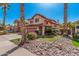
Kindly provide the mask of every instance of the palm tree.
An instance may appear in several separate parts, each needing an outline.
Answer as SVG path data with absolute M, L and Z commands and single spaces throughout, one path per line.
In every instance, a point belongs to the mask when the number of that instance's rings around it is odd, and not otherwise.
M 67 3 L 64 3 L 64 33 L 67 34 L 67 27 L 68 29 L 67 24 Z
M 20 46 L 23 45 L 26 39 L 26 34 L 24 28 L 25 24 L 24 17 L 24 4 L 22 2 L 20 5 L 20 15 L 21 27 L 22 39 L 20 45 Z
M 2 6 L 4 11 L 4 15 L 3 22 L 4 29 L 5 29 L 5 25 L 6 19 L 6 11 L 9 5 L 6 3 L 0 3 L 0 6 Z
M 68 22 L 67 25 L 69 28 L 73 28 L 73 24 L 70 22 Z

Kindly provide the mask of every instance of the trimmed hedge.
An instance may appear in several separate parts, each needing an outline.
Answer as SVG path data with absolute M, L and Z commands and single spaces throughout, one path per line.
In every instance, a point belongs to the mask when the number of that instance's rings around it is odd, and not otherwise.
M 78 41 L 79 43 L 79 38 L 78 34 L 74 34 L 73 36 L 73 40 Z

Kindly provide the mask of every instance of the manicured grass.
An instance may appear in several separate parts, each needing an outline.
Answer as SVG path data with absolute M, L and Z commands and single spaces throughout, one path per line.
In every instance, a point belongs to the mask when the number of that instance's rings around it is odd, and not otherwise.
M 77 47 L 79 47 L 79 42 L 74 40 L 72 40 L 72 45 L 73 45 Z
M 55 37 L 51 37 L 47 38 L 48 37 L 44 38 L 46 37 L 40 39 L 43 41 L 50 42 L 53 42 L 60 38 L 62 36 L 53 36 Z
M 37 38 L 43 41 L 48 42 L 53 42 L 60 38 L 62 36 L 54 36 L 52 37 L 45 37 L 40 39 L 41 38 Z M 11 40 L 10 41 L 17 45 L 21 42 L 21 39 L 19 38 Z
M 11 40 L 10 41 L 17 45 L 21 42 L 21 39 L 19 38 Z

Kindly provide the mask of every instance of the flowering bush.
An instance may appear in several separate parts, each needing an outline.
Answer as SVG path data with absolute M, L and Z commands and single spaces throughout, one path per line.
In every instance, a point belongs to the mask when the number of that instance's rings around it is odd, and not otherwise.
M 37 34 L 34 32 L 29 32 L 27 35 L 28 40 L 33 40 L 37 38 Z

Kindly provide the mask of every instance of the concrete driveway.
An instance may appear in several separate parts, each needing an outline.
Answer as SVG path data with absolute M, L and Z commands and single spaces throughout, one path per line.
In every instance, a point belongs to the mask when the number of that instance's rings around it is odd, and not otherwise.
M 18 46 L 13 43 L 8 40 L 10 40 L 18 38 L 21 38 L 21 35 L 15 34 L 8 34 L 4 35 L 1 35 L 0 38 L 0 55 L 4 55 L 9 51 L 17 47 Z M 14 51 L 6 55 L 15 56 L 26 56 L 28 55 L 31 56 L 35 55 L 31 53 L 27 50 L 21 47 L 18 49 L 17 49 Z M 19 53 L 20 51 L 20 55 Z
M 10 40 L 18 38 L 21 38 L 21 35 L 15 34 L 7 34 L 5 35 L 1 35 L 0 38 L 0 55 L 3 54 L 9 50 L 17 46 L 18 45 L 16 45 L 9 41 Z
M 21 38 L 21 35 L 15 34 L 7 34 L 5 35 L 1 35 L 0 38 L 0 42 L 10 40 L 18 38 Z

